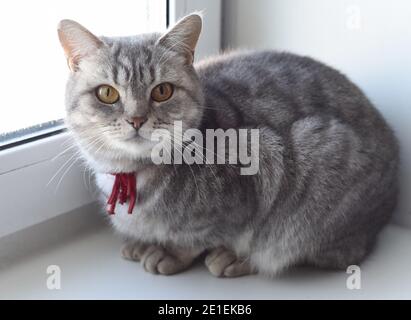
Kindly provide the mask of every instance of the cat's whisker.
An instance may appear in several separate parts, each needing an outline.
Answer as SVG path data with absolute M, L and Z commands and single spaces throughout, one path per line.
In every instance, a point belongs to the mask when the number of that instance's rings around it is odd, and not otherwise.
M 51 183 L 57 176 L 69 163 L 75 157 L 81 155 L 81 151 L 79 150 L 77 150 L 72 156 L 61 166 L 51 178 L 46 185 L 47 188 Z M 98 143 L 98 142 L 101 138 L 102 137 L 99 137 L 95 138 L 90 142 L 88 144 L 85 148 L 87 148 L 94 144 L 94 143 Z
M 74 165 L 80 158 L 81 157 L 76 157 L 78 158 L 75 158 L 72 162 L 67 168 L 63 174 L 58 182 L 57 186 L 56 187 L 55 192 L 56 194 L 58 190 L 60 185 L 62 182 L 64 178 L 68 173 L 70 170 Z
M 50 184 L 63 169 L 76 155 L 76 153 L 75 153 L 61 166 L 60 167 L 56 172 L 51 178 L 46 185 L 47 188 Z
M 209 169 L 213 175 L 216 180 L 217 178 L 214 171 L 211 167 L 211 165 L 207 165 L 205 162 L 205 167 Z M 204 162 L 205 158 L 204 153 L 198 150 L 202 147 L 200 146 L 193 141 L 195 145 L 199 147 L 200 148 L 196 149 L 196 153 L 198 151 L 202 154 L 200 154 Z M 181 146 L 183 150 L 184 147 L 184 144 L 185 142 L 181 140 L 180 141 L 176 140 L 173 141 L 179 143 L 179 146 Z M 200 167 L 195 161 L 195 163 L 199 169 Z M 190 169 L 191 171 L 191 167 L 189 164 Z M 187 142 L 189 142 L 188 140 Z
M 53 157 L 51 161 L 55 161 L 58 158 L 62 156 L 68 152 L 70 150 L 76 147 L 77 147 L 77 145 L 74 145 L 70 146 L 62 151 L 54 157 Z
M 175 136 L 173 142 L 174 143 L 181 147 L 183 149 L 188 146 L 188 145 L 190 142 L 196 146 L 195 152 L 199 152 L 201 157 L 202 157 L 202 160 L 205 161 L 205 157 L 203 152 L 200 150 L 204 147 L 202 147 L 194 142 L 195 141 L 185 141 L 180 137 Z M 197 162 L 196 164 L 198 165 Z
M 104 140 L 102 141 L 101 141 L 100 145 L 95 151 L 96 154 L 98 154 L 101 149 L 106 146 L 106 144 Z
M 212 156 L 214 156 L 220 159 L 224 160 L 224 165 L 225 165 L 232 168 L 236 168 L 237 167 L 229 163 L 226 163 L 226 159 L 217 153 L 211 150 L 204 146 L 199 145 L 199 144 L 192 140 L 187 141 L 183 141 L 180 136 L 179 139 L 181 140 L 176 142 L 179 142 L 181 146 L 184 146 L 185 143 L 190 144 L 192 144 L 197 147 L 196 150 L 201 152 L 201 155 L 204 159 L 205 157 L 204 153 L 199 150 L 203 149 L 214 155 Z M 206 165 L 208 164 L 206 163 L 205 163 Z M 176 136 L 175 138 L 177 138 Z
M 69 133 L 66 139 L 62 142 L 62 146 L 65 147 L 66 145 L 75 143 L 75 137 L 71 134 Z
M 223 160 L 224 161 L 224 165 L 231 168 L 238 168 L 234 165 L 226 162 L 226 158 L 218 154 L 218 151 L 217 153 L 203 146 L 204 147 L 202 147 L 199 145 L 194 141 L 191 142 L 199 148 L 203 148 L 205 149 L 207 151 L 211 153 L 218 158 Z M 227 160 L 228 162 L 228 159 Z

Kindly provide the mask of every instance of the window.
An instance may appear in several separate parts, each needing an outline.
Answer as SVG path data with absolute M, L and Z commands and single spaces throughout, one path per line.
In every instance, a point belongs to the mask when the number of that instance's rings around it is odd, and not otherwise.
M 75 20 L 84 25 L 97 35 L 105 35 L 110 36 L 135 34 L 152 31 L 162 31 L 166 28 L 167 8 L 167 0 L 103 0 L 95 1 L 73 0 L 13 0 L 2 6 L 0 13 L 0 38 L 2 42 L 0 65 L 1 74 L 0 81 L 1 94 L 0 107 L 0 147 L 25 138 L 43 133 L 57 130 L 62 128 L 62 119 L 65 115 L 64 104 L 64 96 L 65 84 L 68 73 L 63 51 L 58 40 L 56 27 L 59 21 L 66 18 Z
M 65 116 L 64 103 L 64 90 L 68 71 L 63 51 L 59 44 L 56 28 L 59 20 L 67 18 L 78 21 L 97 35 L 102 34 L 110 36 L 136 34 L 151 31 L 164 31 L 169 18 L 171 25 L 178 19 L 192 11 L 205 11 L 203 30 L 196 52 L 196 59 L 217 53 L 220 47 L 221 0 L 119 0 L 115 1 L 45 0 L 16 0 L 4 2 L 0 11 L 0 34 L 2 45 L 0 52 L 0 88 L 1 92 L 0 109 L 0 199 L 2 206 L 0 213 L 0 238 L 63 214 L 73 212 L 95 201 L 95 194 L 89 180 L 90 174 L 76 156 L 77 151 L 70 147 L 72 140 L 67 132 L 60 133 L 64 127 L 61 120 Z

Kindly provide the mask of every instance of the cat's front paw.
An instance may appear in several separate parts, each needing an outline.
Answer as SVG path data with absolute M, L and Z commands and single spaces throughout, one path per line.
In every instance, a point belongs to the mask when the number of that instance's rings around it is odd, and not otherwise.
M 169 275 L 177 273 L 187 268 L 189 264 L 179 260 L 168 252 L 163 247 L 155 245 L 151 245 L 146 251 L 141 262 L 145 270 L 153 274 L 160 274 Z
M 137 242 L 126 242 L 121 249 L 121 254 L 124 259 L 136 261 L 141 261 L 141 259 L 144 253 L 147 249 L 148 245 L 143 243 Z
M 200 254 L 202 250 L 168 248 L 158 245 L 150 245 L 136 242 L 138 243 L 126 243 L 122 249 L 122 256 L 127 259 L 136 261 L 140 261 L 146 271 L 155 274 L 170 275 L 178 273 L 188 268 L 193 262 L 196 257 Z
M 252 268 L 247 260 L 239 258 L 231 251 L 223 247 L 219 247 L 210 251 L 206 257 L 205 263 L 211 274 L 218 277 L 238 277 L 256 273 Z

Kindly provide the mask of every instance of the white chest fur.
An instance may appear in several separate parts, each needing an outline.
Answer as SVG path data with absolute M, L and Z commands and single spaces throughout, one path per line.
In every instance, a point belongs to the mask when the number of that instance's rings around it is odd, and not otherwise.
M 137 175 L 137 183 L 136 187 L 137 191 L 137 203 L 133 210 L 132 214 L 128 214 L 128 202 L 122 205 L 118 202 L 116 206 L 115 214 L 107 216 L 111 223 L 116 230 L 122 234 L 128 237 L 143 241 L 158 242 L 167 242 L 167 228 L 160 216 L 154 212 L 155 203 L 160 195 L 159 193 L 151 195 L 147 200 L 143 202 L 139 199 L 138 194 L 145 186 L 148 180 L 148 176 L 143 171 Z M 105 203 L 111 193 L 115 177 L 108 174 L 104 174 L 96 173 L 96 182 L 102 193 L 101 199 Z

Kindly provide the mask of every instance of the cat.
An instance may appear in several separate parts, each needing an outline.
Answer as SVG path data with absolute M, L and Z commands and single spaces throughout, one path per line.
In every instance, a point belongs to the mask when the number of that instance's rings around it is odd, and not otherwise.
M 374 246 L 379 232 L 389 220 L 396 206 L 398 189 L 397 184 L 399 149 L 395 134 L 359 88 L 339 72 L 311 58 L 277 51 L 234 51 L 194 63 L 194 51 L 203 26 L 200 14 L 194 13 L 183 18 L 163 34 L 152 33 L 129 37 L 97 37 L 78 23 L 70 20 L 61 21 L 58 28 L 59 38 L 68 60 L 70 74 L 66 90 L 67 126 L 74 136 L 87 162 L 94 170 L 102 201 L 106 203 L 112 189 L 116 173 L 136 173 L 138 199 L 132 214 L 128 214 L 128 204 L 117 204 L 115 214 L 107 216 L 112 225 L 126 240 L 121 254 L 128 259 L 140 261 L 147 272 L 166 275 L 178 273 L 190 267 L 197 258 L 205 257 L 205 265 L 212 274 L 219 277 L 234 277 L 257 273 L 274 276 L 293 266 L 310 265 L 325 268 L 344 269 L 353 264 L 360 264 Z M 173 121 L 181 121 L 186 129 L 259 129 L 259 169 L 256 175 L 240 175 L 240 165 L 225 164 L 155 165 L 150 157 L 154 144 L 148 137 L 157 129 L 172 130 Z

